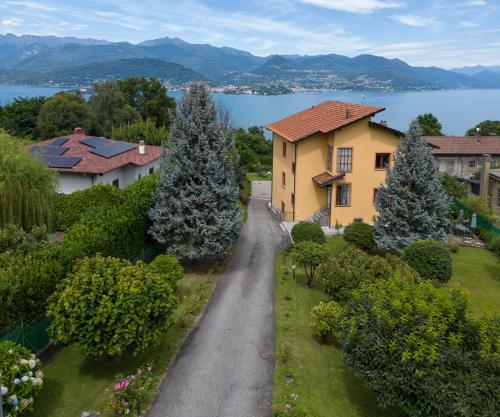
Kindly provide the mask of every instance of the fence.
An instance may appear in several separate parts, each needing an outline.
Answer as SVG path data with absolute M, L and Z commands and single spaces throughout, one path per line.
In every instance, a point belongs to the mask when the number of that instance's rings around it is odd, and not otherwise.
M 29 349 L 34 353 L 38 353 L 43 350 L 49 345 L 50 341 L 47 333 L 47 329 L 50 324 L 50 319 L 46 318 L 37 321 L 32 324 L 28 325 L 22 320 L 16 324 L 14 328 L 9 330 L 2 335 L 0 332 L 0 340 L 9 340 L 19 344 Z
M 479 226 L 490 232 L 492 232 L 500 235 L 500 229 L 494 225 L 490 223 L 482 217 L 478 215 L 477 216 L 477 226 Z M 457 200 L 454 201 L 455 206 L 458 210 L 463 210 L 465 214 L 471 211 L 461 202 Z

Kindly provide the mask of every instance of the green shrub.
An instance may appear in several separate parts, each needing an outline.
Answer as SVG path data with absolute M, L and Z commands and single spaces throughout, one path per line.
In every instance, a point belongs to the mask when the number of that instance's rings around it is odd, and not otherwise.
M 71 270 L 73 261 L 65 249 L 62 243 L 44 243 L 46 244 L 30 245 L 24 246 L 13 252 L 6 252 L 0 255 L 0 304 L 0 329 L 10 328 L 21 319 L 26 323 L 31 323 L 45 314 L 47 299 L 56 289 L 58 283 L 62 281 L 66 274 Z
M 112 256 L 124 258 L 128 258 L 137 253 L 144 245 L 148 237 L 147 233 L 150 223 L 148 212 L 152 202 L 152 195 L 156 185 L 156 176 L 147 176 L 135 182 L 124 189 L 121 196 L 121 203 L 113 206 L 105 205 L 99 207 L 94 210 L 83 215 L 66 233 L 65 242 L 70 252 L 76 258 L 94 255 L 100 253 L 106 256 Z
M 43 372 L 40 370 L 41 366 L 40 360 L 26 348 L 10 341 L 0 341 L 0 390 L 3 386 L 2 397 L 4 405 L 4 411 L 7 417 L 10 416 L 15 417 L 27 410 L 33 410 L 34 397 L 42 387 L 43 383 Z
M 342 317 L 343 311 L 342 307 L 334 301 L 326 303 L 321 302 L 311 309 L 311 315 L 310 326 L 315 334 L 323 339 L 329 336 L 333 336 L 337 341 L 340 337 L 340 322 Z
M 422 278 L 431 280 L 435 279 L 445 283 L 451 278 L 452 272 L 451 256 L 448 247 L 441 242 L 429 240 L 414 241 L 404 249 L 402 253 L 402 259 L 418 272 Z
M 301 222 L 293 226 L 291 233 L 294 243 L 299 243 L 305 241 L 309 241 L 314 242 L 320 244 L 325 244 L 326 240 L 323 230 L 322 231 L 321 226 L 315 223 L 307 222 Z
M 343 252 L 334 257 L 330 257 L 327 262 L 323 263 L 318 270 L 318 281 L 327 295 L 337 301 L 344 303 L 348 301 L 355 289 L 359 288 L 362 283 L 366 283 L 375 282 L 382 279 L 386 279 L 394 275 L 399 275 L 411 277 L 413 279 L 418 279 L 418 274 L 404 262 L 397 257 L 389 254 L 384 258 L 377 256 L 372 256 L 357 248 L 353 247 L 347 247 Z
M 183 277 L 184 271 L 182 267 L 174 256 L 170 255 L 163 254 L 158 256 L 146 266 L 149 272 L 164 275 L 167 277 L 173 289 L 177 289 L 177 284 L 179 280 Z
M 410 280 L 396 276 L 390 279 L 363 286 L 354 292 L 341 320 L 342 328 L 341 342 L 345 358 L 349 366 L 375 393 L 381 408 L 396 407 L 410 417 L 440 416 L 445 417 L 493 417 L 497 411 L 499 397 L 498 386 L 500 382 L 498 344 L 500 333 L 500 317 L 484 318 L 478 322 L 469 321 L 466 314 L 467 308 L 466 295 L 456 288 L 435 288 L 431 282 Z
M 500 257 L 500 236 L 498 235 L 496 235 L 496 236 L 490 239 L 486 244 L 486 248 L 490 250 L 498 257 Z
M 345 228 L 344 233 L 344 240 L 363 250 L 368 251 L 375 248 L 374 234 L 373 230 L 373 226 L 363 222 L 355 222 L 350 224 Z
M 243 205 L 247 205 L 249 200 L 251 196 L 251 183 L 247 177 L 246 175 L 242 175 L 239 181 L 239 198 Z
M 158 274 L 154 266 L 151 272 L 144 263 L 140 262 L 134 265 L 125 260 L 97 255 L 92 258 L 85 258 L 78 261 L 72 274 L 63 281 L 58 290 L 49 300 L 47 315 L 53 320 L 48 332 L 56 342 L 64 345 L 78 343 L 88 356 L 97 357 L 106 356 L 110 357 L 119 356 L 130 350 L 134 354 L 141 352 L 160 338 L 172 323 L 172 316 L 177 304 L 177 298 L 170 282 L 178 275 L 178 265 L 172 265 L 172 269 Z
M 4 228 L 0 228 L 0 253 L 9 250 L 14 250 L 23 245 L 47 241 L 47 228 L 44 226 L 33 226 L 30 234 L 25 232 L 22 228 L 14 224 L 7 224 Z
M 109 208 L 121 203 L 122 199 L 122 190 L 111 185 L 105 184 L 97 184 L 88 189 L 77 191 L 67 195 L 59 194 L 56 199 L 54 208 L 57 228 L 61 230 L 66 231 L 80 220 L 86 214 L 91 213 L 104 207 Z
M 441 181 L 444 191 L 451 197 L 459 199 L 465 199 L 467 196 L 467 190 L 465 184 L 456 177 L 445 172 L 441 174 Z
M 307 240 L 294 245 L 293 261 L 304 267 L 307 279 L 306 286 L 311 287 L 314 279 L 314 275 L 317 267 L 328 259 L 328 253 L 326 249 L 323 245 Z

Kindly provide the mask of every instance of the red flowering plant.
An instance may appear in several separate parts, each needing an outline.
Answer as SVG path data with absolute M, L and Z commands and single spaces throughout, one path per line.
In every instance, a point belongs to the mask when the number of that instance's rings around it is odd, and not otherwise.
M 127 376 L 117 375 L 117 381 L 114 385 L 110 400 L 108 406 L 113 416 L 123 416 L 127 415 L 133 417 L 137 417 L 141 416 L 142 408 L 152 386 L 154 381 L 153 374 L 153 368 L 148 365 L 137 369 L 136 373 Z

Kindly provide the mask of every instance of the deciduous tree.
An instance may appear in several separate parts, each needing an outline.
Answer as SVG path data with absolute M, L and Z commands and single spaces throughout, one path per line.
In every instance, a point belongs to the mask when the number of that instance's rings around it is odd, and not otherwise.
M 416 119 L 419 125 L 423 135 L 428 136 L 443 136 L 442 130 L 442 126 L 437 117 L 430 113 L 426 113 L 424 114 L 420 114 Z
M 480 135 L 485 136 L 493 135 L 500 136 L 500 120 L 486 120 L 479 123 L 471 129 L 467 130 L 466 135 L 469 136 L 476 136 L 478 127 Z

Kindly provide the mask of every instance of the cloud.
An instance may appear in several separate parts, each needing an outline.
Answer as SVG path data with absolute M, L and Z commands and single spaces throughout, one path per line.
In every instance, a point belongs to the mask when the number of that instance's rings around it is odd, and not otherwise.
M 353 13 L 359 13 L 361 14 L 372 13 L 377 10 L 386 9 L 392 9 L 404 7 L 404 4 L 398 1 L 388 0 L 297 0 L 303 3 L 329 9 Z
M 486 4 L 487 4 L 485 0 L 470 0 L 464 5 L 469 6 L 486 6 Z
M 1 23 L 3 26 L 14 27 L 19 26 L 23 23 L 23 19 L 15 17 L 9 17 L 11 18 L 6 18 L 1 21 Z
M 458 25 L 459 27 L 468 29 L 475 28 L 479 25 L 478 24 L 474 22 L 470 21 L 460 21 Z
M 404 15 L 394 15 L 390 18 L 402 24 L 415 27 L 423 27 L 428 26 L 430 22 L 429 19 L 424 18 L 420 16 L 408 14 Z

